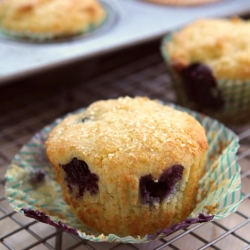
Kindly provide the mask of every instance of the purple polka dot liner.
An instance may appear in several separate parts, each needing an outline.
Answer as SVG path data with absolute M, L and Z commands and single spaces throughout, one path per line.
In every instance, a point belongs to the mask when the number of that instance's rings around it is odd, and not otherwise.
M 105 235 L 100 232 L 96 232 L 79 221 L 74 215 L 70 208 L 63 199 L 60 186 L 55 179 L 54 171 L 46 157 L 44 143 L 49 133 L 64 117 L 56 120 L 35 134 L 30 141 L 23 146 L 20 151 L 16 154 L 7 170 L 6 176 L 5 194 L 14 210 L 38 221 L 56 227 L 90 241 L 97 242 L 145 243 L 163 238 L 181 229 L 187 228 L 193 225 L 217 220 L 228 216 L 236 211 L 238 206 L 242 200 L 241 189 L 240 167 L 238 163 L 236 154 L 239 146 L 237 135 L 232 131 L 216 120 L 202 114 L 171 104 L 165 104 L 182 111 L 185 111 L 196 118 L 205 128 L 209 145 L 209 149 L 207 155 L 206 170 L 204 175 L 200 182 L 200 186 L 197 197 L 197 205 L 189 216 L 181 223 L 172 225 L 168 228 L 161 228 L 153 234 L 135 237 L 129 236 L 123 237 L 113 234 Z M 145 203 L 150 202 L 150 197 L 148 197 L 143 183 L 150 183 L 150 176 L 144 176 L 141 182 L 140 192 L 145 193 Z M 177 165 L 172 170 L 177 181 L 182 172 L 182 168 Z M 83 186 L 79 190 L 79 196 L 87 187 Z M 95 176 L 90 176 L 91 181 L 95 180 Z M 75 113 L 82 112 L 83 108 L 74 112 Z M 97 187 L 94 187 L 93 192 L 97 192 Z M 151 187 L 151 192 L 154 192 L 154 187 Z M 67 172 L 67 164 L 64 167 Z M 72 178 L 69 173 L 68 178 Z M 162 179 L 166 179 L 163 174 Z M 171 190 L 171 184 L 168 189 Z M 87 168 L 83 171 L 88 171 Z

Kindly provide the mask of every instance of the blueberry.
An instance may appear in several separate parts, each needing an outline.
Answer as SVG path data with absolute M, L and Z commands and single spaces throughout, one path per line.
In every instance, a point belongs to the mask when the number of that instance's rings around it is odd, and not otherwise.
M 77 193 L 76 198 L 83 197 L 85 191 L 87 191 L 92 195 L 98 194 L 97 193 L 99 189 L 98 184 L 99 177 L 95 174 L 90 172 L 88 165 L 83 161 L 76 158 L 72 158 L 74 159 L 69 163 L 61 166 L 64 170 L 66 174 L 66 176 L 65 180 L 67 183 L 69 193 L 73 194 L 73 190 L 77 188 Z
M 83 117 L 81 120 L 82 123 L 83 121 L 83 123 L 89 120 L 89 117 L 85 116 L 87 117 Z
M 183 68 L 180 72 L 182 80 L 188 99 L 195 102 L 197 104 L 199 104 L 206 108 L 212 108 L 213 110 L 217 110 L 223 107 L 224 103 L 221 93 L 217 85 L 217 82 L 210 68 L 203 64 L 199 63 L 193 63 L 187 67 Z
M 149 203 L 160 202 L 164 199 L 168 197 L 173 192 L 178 181 L 182 179 L 184 168 L 182 165 L 176 164 L 171 167 L 163 171 L 163 172 L 156 183 L 153 179 L 153 177 L 151 174 L 147 175 L 141 177 L 139 183 L 139 189 L 141 198 L 144 203 Z
M 46 173 L 41 169 L 39 169 L 35 171 L 30 174 L 29 179 L 30 184 L 34 187 L 37 187 L 42 185 L 45 181 Z

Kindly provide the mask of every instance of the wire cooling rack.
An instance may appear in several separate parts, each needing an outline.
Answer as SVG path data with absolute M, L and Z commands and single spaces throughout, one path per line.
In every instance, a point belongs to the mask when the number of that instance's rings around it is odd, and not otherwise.
M 60 85 L 53 83 L 41 85 L 35 83 L 31 84 L 14 84 L 0 89 L 0 97 L 1 101 L 0 110 L 0 212 L 0 250 L 11 249 L 15 250 L 26 249 L 38 250 L 51 249 L 61 250 L 82 249 L 100 249 L 104 250 L 113 249 L 144 249 L 148 250 L 159 249 L 183 249 L 187 250 L 202 249 L 250 249 L 250 125 L 232 128 L 240 137 L 240 148 L 238 154 L 238 160 L 242 169 L 241 173 L 243 201 L 240 205 L 237 212 L 221 220 L 193 226 L 188 229 L 181 230 L 172 235 L 161 240 L 145 244 L 125 244 L 95 243 L 83 240 L 71 234 L 66 233 L 53 227 L 33 220 L 13 211 L 4 195 L 4 175 L 9 164 L 14 155 L 19 151 L 20 147 L 30 139 L 34 133 L 57 118 L 69 112 L 89 104 L 100 99 L 114 98 L 127 95 L 132 96 L 139 95 L 171 102 L 176 102 L 175 96 L 166 69 L 159 52 L 155 51 L 149 55 L 107 71 L 80 84 L 74 85 L 69 81 L 68 85 Z M 107 64 L 113 64 L 107 59 L 102 66 L 108 68 Z

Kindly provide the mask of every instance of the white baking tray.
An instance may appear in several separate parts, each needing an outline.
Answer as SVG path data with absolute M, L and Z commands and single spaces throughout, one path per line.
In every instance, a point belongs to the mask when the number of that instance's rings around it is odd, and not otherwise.
M 204 17 L 226 17 L 250 13 L 250 0 L 223 0 L 217 3 L 210 4 L 193 7 L 173 7 L 154 4 L 149 3 L 138 0 L 102 0 L 101 2 L 105 5 L 110 14 L 107 23 L 102 27 L 91 34 L 75 38 L 56 42 L 38 43 L 27 42 L 18 40 L 10 39 L 0 35 L 0 85 L 40 71 L 41 72 L 53 67 L 58 67 L 76 61 L 99 55 L 144 42 L 161 37 L 166 33 L 171 30 L 181 26 L 197 18 Z

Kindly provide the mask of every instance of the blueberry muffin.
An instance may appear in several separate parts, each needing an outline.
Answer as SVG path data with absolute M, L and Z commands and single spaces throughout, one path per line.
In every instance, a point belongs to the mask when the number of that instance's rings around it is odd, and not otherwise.
M 158 230 L 179 222 L 188 217 L 196 203 L 196 196 L 199 185 L 199 181 L 204 172 L 204 168 L 208 146 L 204 129 L 196 119 L 184 112 L 178 111 L 157 101 L 141 97 L 121 97 L 117 99 L 98 101 L 89 106 L 84 112 L 67 117 L 51 131 L 46 142 L 46 152 L 49 160 L 54 168 L 57 179 L 60 184 L 65 201 L 69 204 L 77 217 L 85 224 L 103 234 L 113 233 L 119 236 L 140 236 L 150 233 L 154 233 Z
M 177 6 L 190 6 L 206 4 L 222 1 L 223 0 L 143 0 L 145 1 L 157 3 L 162 4 Z
M 2 0 L 0 3 L 0 28 L 3 33 L 16 37 L 29 38 L 39 40 L 51 39 L 64 37 L 68 37 L 81 34 L 89 31 L 102 24 L 106 16 L 106 12 L 102 5 L 95 0 L 19 0 Z
M 163 41 L 161 50 L 166 61 L 173 78 L 173 81 L 180 103 L 185 106 L 208 114 L 224 122 L 233 123 L 244 122 L 249 117 L 250 111 L 250 22 L 236 18 L 232 19 L 202 19 L 196 20 L 177 31 L 166 36 Z

